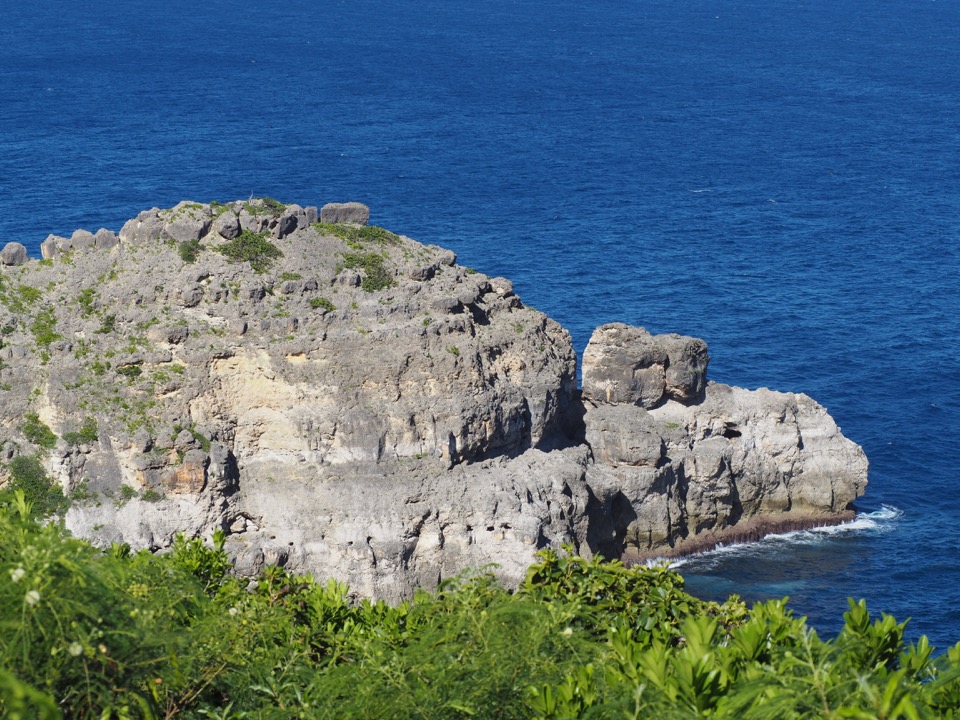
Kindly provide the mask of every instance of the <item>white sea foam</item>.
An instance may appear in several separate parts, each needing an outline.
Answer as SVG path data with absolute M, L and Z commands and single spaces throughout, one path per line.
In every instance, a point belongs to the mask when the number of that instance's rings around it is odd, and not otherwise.
M 880 509 L 869 513 L 858 513 L 854 519 L 840 524 L 812 528 L 769 535 L 757 541 L 725 545 L 721 544 L 708 551 L 684 558 L 652 560 L 645 563 L 650 566 L 668 563 L 669 567 L 675 569 L 699 559 L 719 559 L 724 556 L 746 554 L 761 551 L 766 547 L 789 545 L 812 545 L 822 543 L 829 539 L 864 534 L 885 533 L 894 529 L 904 512 L 894 506 L 882 505 Z

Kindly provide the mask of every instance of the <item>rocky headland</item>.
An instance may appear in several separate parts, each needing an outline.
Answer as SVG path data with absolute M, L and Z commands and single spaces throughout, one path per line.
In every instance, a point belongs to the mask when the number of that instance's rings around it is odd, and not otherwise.
M 867 461 L 860 447 L 844 437 L 825 409 L 805 395 L 725 386 L 707 381 L 708 349 L 702 340 L 613 323 L 597 329 L 583 355 L 581 391 L 576 386 L 576 355 L 567 331 L 542 313 L 525 306 L 507 281 L 457 265 L 455 253 L 368 225 L 369 209 L 355 202 L 308 208 L 260 199 L 223 204 L 182 202 L 173 208 L 145 210 L 119 230 L 48 237 L 41 246 L 44 260 L 29 259 L 23 245 L 11 241 L 0 252 L 0 415 L 5 482 L 16 457 L 35 457 L 71 501 L 64 520 L 73 533 L 101 544 L 120 541 L 162 552 L 178 532 L 205 537 L 222 528 L 238 572 L 253 575 L 268 563 L 345 581 L 361 595 L 396 600 L 470 567 L 496 563 L 507 582 L 519 580 L 539 548 L 571 543 L 581 554 L 639 558 L 679 554 L 773 530 L 841 522 L 867 483 Z

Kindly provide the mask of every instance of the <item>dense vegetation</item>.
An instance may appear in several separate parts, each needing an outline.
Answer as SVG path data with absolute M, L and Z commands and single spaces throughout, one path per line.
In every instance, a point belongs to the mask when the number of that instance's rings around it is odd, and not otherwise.
M 904 648 L 903 625 L 886 616 L 872 622 L 863 604 L 851 603 L 842 632 L 834 640 L 823 640 L 779 600 L 750 608 L 734 597 L 720 606 L 685 594 L 681 577 L 666 568 L 636 569 L 545 550 L 517 592 L 505 591 L 488 572 L 464 576 L 398 606 L 351 600 L 346 587 L 334 581 L 320 582 L 270 567 L 255 583 L 232 578 L 219 533 L 212 546 L 180 537 L 168 554 L 131 553 L 125 545 L 103 551 L 69 537 L 57 524 L 36 522 L 23 492 L 14 492 L 0 506 L 0 715 L 15 720 L 58 718 L 220 718 L 225 720 L 311 718 L 802 718 L 902 718 L 955 717 L 960 700 L 960 643 L 935 659 L 925 640 Z

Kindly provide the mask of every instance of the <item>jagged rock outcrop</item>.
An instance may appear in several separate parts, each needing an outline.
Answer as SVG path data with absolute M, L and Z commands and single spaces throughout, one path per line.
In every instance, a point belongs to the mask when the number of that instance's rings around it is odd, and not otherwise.
M 844 438 L 823 409 L 807 397 L 707 384 L 705 343 L 616 324 L 598 329 L 584 357 L 582 400 L 576 385 L 576 359 L 568 333 L 550 318 L 523 305 L 509 282 L 458 266 L 452 252 L 366 225 L 370 210 L 358 203 L 305 207 L 260 199 L 224 204 L 189 203 L 141 212 L 120 230 L 49 237 L 41 246 L 45 262 L 26 261 L 14 246 L 0 265 L 0 420 L 5 458 L 37 451 L 48 473 L 73 499 L 65 521 L 76 534 L 101 542 L 126 541 L 138 547 L 165 549 L 176 532 L 205 536 L 223 528 L 239 572 L 254 574 L 270 562 L 345 580 L 359 593 L 395 599 L 467 568 L 497 562 L 505 579 L 517 580 L 540 547 L 570 542 L 584 552 L 651 554 L 683 550 L 759 519 L 819 522 L 841 519 L 866 482 L 866 461 L 858 447 Z M 53 431 L 53 443 L 37 434 L 44 425 Z
M 584 354 L 583 386 L 586 438 L 596 461 L 588 467 L 587 480 L 603 519 L 592 526 L 593 545 L 603 551 L 605 542 L 634 556 L 679 553 L 750 532 L 750 522 L 790 527 L 847 518 L 849 505 L 865 491 L 868 461 L 860 448 L 844 437 L 824 408 L 805 395 L 775 392 L 765 389 L 753 391 L 706 382 L 707 348 L 700 340 L 673 335 L 652 336 L 641 329 L 613 323 L 596 330 Z

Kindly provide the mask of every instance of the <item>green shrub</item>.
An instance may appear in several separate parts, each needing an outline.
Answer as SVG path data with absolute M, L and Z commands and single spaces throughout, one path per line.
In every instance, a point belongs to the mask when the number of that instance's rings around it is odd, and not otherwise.
M 239 236 L 225 243 L 215 247 L 216 251 L 224 255 L 230 262 L 249 262 L 252 269 L 258 273 L 267 271 L 274 260 L 283 256 L 282 251 L 275 245 L 267 239 L 268 233 L 264 232 L 256 233 L 244 230 Z
M 334 304 L 328 299 L 324 297 L 312 297 L 309 302 L 310 306 L 315 309 L 324 309 L 328 311 L 333 311 L 336 309 Z
M 141 494 L 141 499 L 147 502 L 157 502 L 163 499 L 164 495 L 157 490 L 152 488 L 149 488 Z
M 48 307 L 39 311 L 30 324 L 30 328 L 38 347 L 48 349 L 51 343 L 63 337 L 55 331 L 57 322 L 53 307 Z
M 8 465 L 11 480 L 9 490 L 14 492 L 21 491 L 25 500 L 32 508 L 32 512 L 35 517 L 46 517 L 64 512 L 69 504 L 60 487 L 51 480 L 44 470 L 40 458 L 36 455 L 20 455 L 10 461 Z
M 21 431 L 30 442 L 44 449 L 52 449 L 56 446 L 57 437 L 49 427 L 40 420 L 39 416 L 35 413 L 26 413 L 23 422 L 20 426 Z
M 342 262 L 338 271 L 344 269 L 358 269 L 363 271 L 364 275 L 361 281 L 361 288 L 368 292 L 386 289 L 394 285 L 394 278 L 385 265 L 385 257 L 377 253 L 344 253 Z
M 124 484 L 120 487 L 119 495 L 119 499 L 121 504 L 126 502 L 138 496 L 137 491 L 131 486 Z
M 93 332 L 101 334 L 106 334 L 114 332 L 116 324 L 116 314 L 110 314 L 102 317 L 100 327 Z
M 86 288 L 79 293 L 77 299 L 77 303 L 81 311 L 82 317 L 88 317 L 95 311 L 96 291 L 92 288 Z
M 341 223 L 316 223 L 312 226 L 320 233 L 333 236 L 344 240 L 351 248 L 359 250 L 363 248 L 363 243 L 377 243 L 381 245 L 396 244 L 399 240 L 399 236 L 381 227 L 373 226 L 359 226 Z
M 924 638 L 906 647 L 901 624 L 886 616 L 873 620 L 862 603 L 851 603 L 838 637 L 823 641 L 780 600 L 758 604 L 748 611 L 737 598 L 720 605 L 686 595 L 681 577 L 667 568 L 635 568 L 548 551 L 542 554 L 516 593 L 503 588 L 489 572 L 467 573 L 397 605 L 369 601 L 351 602 L 349 588 L 333 580 L 320 582 L 268 566 L 254 583 L 230 577 L 223 532 L 215 533 L 212 545 L 178 535 L 168 554 L 133 553 L 127 544 L 100 550 L 68 536 L 60 525 L 30 519 L 23 490 L 0 508 L 0 717 L 134 718 L 266 718 L 427 718 L 439 720 L 470 718 L 718 718 L 955 718 L 960 702 L 960 642 L 937 657 Z
M 87 416 L 78 431 L 64 433 L 63 437 L 66 442 L 71 445 L 90 444 L 98 442 L 99 438 L 97 422 L 95 418 Z
M 116 369 L 117 374 L 127 377 L 131 381 L 142 374 L 142 368 L 137 364 L 129 364 L 118 366 Z
M 8 298 L 8 305 L 9 309 L 16 313 L 24 313 L 42 299 L 42 292 L 37 288 L 25 285 L 17 285 L 11 294 Z
M 89 487 L 89 483 L 86 479 L 77 484 L 77 485 L 68 495 L 68 500 L 72 503 L 83 503 L 95 500 L 97 496 L 97 493 L 91 491 Z
M 244 207 L 248 213 L 255 216 L 268 215 L 272 217 L 278 217 L 283 213 L 287 206 L 284 204 L 270 197 L 263 197 L 258 199 L 254 199 L 244 202 Z
M 181 241 L 178 245 L 178 253 L 181 259 L 186 263 L 191 264 L 196 262 L 199 257 L 200 252 L 205 248 L 199 241 L 195 240 Z
M 173 434 L 176 436 L 185 429 L 188 430 L 203 451 L 209 453 L 211 448 L 211 440 L 203 434 L 199 432 L 194 424 L 185 427 L 176 423 L 173 427 Z

